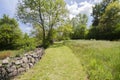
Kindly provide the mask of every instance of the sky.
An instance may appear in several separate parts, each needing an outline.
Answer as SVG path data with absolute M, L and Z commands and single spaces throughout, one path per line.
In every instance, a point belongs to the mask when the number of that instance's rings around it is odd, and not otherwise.
M 70 19 L 71 19 L 77 15 L 77 14 L 81 13 L 82 14 L 86 14 L 88 17 L 88 23 L 87 24 L 88 26 L 91 25 L 92 21 L 92 15 L 91 17 L 92 10 L 92 6 L 96 5 L 95 4 L 100 2 L 102 0 L 65 0 L 65 1 L 67 5 L 66 5 L 70 13 L 69 15 Z M 16 18 L 15 14 L 16 12 L 17 4 L 18 0 L 0 0 L 0 18 L 2 18 L 3 14 L 7 14 L 8 15 L 12 18 Z M 20 29 L 24 32 L 30 33 L 30 32 L 32 28 L 31 26 L 24 24 L 18 21 L 19 23 Z

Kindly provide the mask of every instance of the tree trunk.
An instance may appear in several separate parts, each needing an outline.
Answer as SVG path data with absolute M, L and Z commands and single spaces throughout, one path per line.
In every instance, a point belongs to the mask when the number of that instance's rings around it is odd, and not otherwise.
M 49 44 L 53 44 L 53 23 L 50 27 L 47 37 L 47 39 L 49 43 Z
M 46 42 L 45 33 L 45 28 L 43 26 L 42 30 L 43 28 L 43 37 L 42 44 L 44 48 L 46 46 Z
M 47 39 L 49 43 L 49 44 L 53 44 L 52 32 L 52 30 L 51 30 L 48 32 Z

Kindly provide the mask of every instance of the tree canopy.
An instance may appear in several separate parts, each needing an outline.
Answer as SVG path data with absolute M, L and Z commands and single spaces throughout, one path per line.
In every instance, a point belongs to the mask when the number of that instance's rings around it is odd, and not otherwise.
M 64 19 L 65 19 L 67 11 L 65 2 L 63 1 L 65 0 L 23 0 L 19 2 L 17 10 L 17 15 L 18 19 L 25 23 L 29 23 L 33 25 L 36 24 L 38 24 L 42 29 L 43 34 L 42 32 L 43 38 L 42 37 L 43 42 L 44 47 L 47 40 L 48 42 L 48 43 L 52 40 L 52 36 L 51 38 L 53 28 L 57 26 L 58 24 L 59 26 Z
M 3 18 L 0 19 L 0 49 L 15 49 L 17 46 L 17 42 L 20 38 L 21 40 L 22 34 L 22 33 L 18 26 L 18 25 L 17 21 L 13 18 L 9 18 L 9 16 L 5 15 L 4 14 Z
M 120 25 L 119 27 L 120 19 L 120 1 L 118 0 L 104 0 L 100 3 L 95 5 L 95 7 L 93 7 L 93 11 L 92 15 L 94 19 L 93 20 L 93 27 L 90 28 L 88 36 L 89 36 L 89 38 L 101 39 L 108 40 L 115 40 L 120 38 L 119 36 L 120 36 L 119 32 L 120 33 L 119 29 Z
M 86 29 L 88 18 L 85 14 L 79 14 L 71 20 L 72 26 L 73 26 L 73 30 L 72 39 L 84 39 L 85 37 Z

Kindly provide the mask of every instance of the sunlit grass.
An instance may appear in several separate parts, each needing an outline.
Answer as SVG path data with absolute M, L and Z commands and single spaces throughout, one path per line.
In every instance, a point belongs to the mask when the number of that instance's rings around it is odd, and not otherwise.
M 120 80 L 120 42 L 102 41 L 89 41 L 78 40 L 74 41 L 67 41 L 64 43 L 72 49 L 74 54 L 78 57 L 86 71 L 90 80 Z
M 92 41 L 80 40 L 76 40 L 74 41 L 65 41 L 64 44 L 65 46 L 63 46 L 62 42 L 60 43 L 56 43 L 45 51 L 46 53 L 40 62 L 39 62 L 31 69 L 27 72 L 22 75 L 14 79 L 17 80 L 87 80 L 86 77 L 90 80 L 120 80 L 120 42 L 112 41 L 114 42 L 108 41 Z M 67 45 L 69 47 L 66 47 Z
M 23 76 L 19 76 L 14 80 L 87 80 L 85 79 L 86 77 L 85 72 L 84 72 L 82 67 L 79 61 L 79 60 L 72 52 L 68 47 L 57 44 L 54 45 L 50 47 L 52 48 L 49 48 L 45 51 L 46 53 L 43 57 L 41 61 L 37 63 L 34 67 L 27 72 L 22 75 Z

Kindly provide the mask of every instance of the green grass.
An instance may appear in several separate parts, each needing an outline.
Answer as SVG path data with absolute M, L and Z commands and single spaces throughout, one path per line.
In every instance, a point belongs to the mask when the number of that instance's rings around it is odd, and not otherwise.
M 74 54 L 78 57 L 82 64 L 82 66 L 83 66 L 85 70 L 88 75 L 89 80 L 120 80 L 120 42 L 118 42 L 112 41 L 114 42 L 106 41 L 90 41 L 80 40 L 76 40 L 74 41 L 66 41 L 65 44 L 66 45 L 72 49 Z
M 49 48 L 45 51 L 46 53 L 41 60 L 41 61 L 37 63 L 34 67 L 27 72 L 22 75 L 17 77 L 17 78 L 14 79 L 17 80 L 87 80 L 86 77 L 85 73 L 81 65 L 79 60 L 72 52 L 68 47 L 61 45 L 63 44 L 57 44 L 56 42 L 56 45 L 54 45 Z
M 17 80 L 120 80 L 120 42 L 112 41 L 96 41 L 78 40 L 74 40 L 70 41 L 65 41 L 64 43 L 64 47 L 62 43 L 56 43 L 45 51 L 46 53 L 40 62 L 39 62 L 31 69 L 27 72 L 22 75 L 21 75 L 14 79 Z

